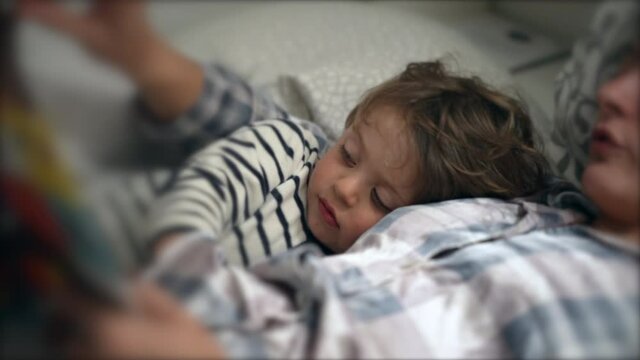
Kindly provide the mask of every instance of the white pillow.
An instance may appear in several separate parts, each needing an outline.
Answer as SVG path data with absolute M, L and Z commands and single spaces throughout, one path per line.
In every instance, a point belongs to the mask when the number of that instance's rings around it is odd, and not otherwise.
M 301 117 L 305 117 L 319 124 L 332 140 L 337 139 L 342 132 L 345 121 L 349 113 L 357 104 L 367 90 L 400 73 L 405 67 L 408 62 L 398 62 L 391 64 L 380 64 L 374 67 L 364 67 L 357 64 L 346 62 L 342 64 L 323 66 L 313 70 L 294 75 L 288 75 L 280 77 L 276 94 L 276 100 L 295 115 Z M 496 86 L 510 92 L 508 77 L 496 69 L 492 72 L 488 70 L 482 78 L 490 80 Z M 466 75 L 479 74 L 469 70 L 461 70 L 450 57 L 443 59 L 447 65 L 451 65 L 451 69 L 456 73 Z M 423 58 L 422 60 L 436 59 L 437 56 Z M 304 107 L 300 107 L 299 102 L 304 103 Z
M 270 4 L 206 24 L 197 25 L 172 39 L 173 43 L 190 55 L 203 61 L 217 59 L 247 78 L 253 84 L 263 88 L 294 115 L 316 121 L 328 131 L 332 138 L 339 134 L 347 114 L 365 90 L 400 72 L 410 62 L 440 58 L 449 54 L 457 61 L 455 68 L 466 69 L 465 73 L 481 75 L 488 82 L 502 88 L 509 87 L 514 83 L 507 72 L 499 68 L 468 39 L 456 33 L 455 29 L 423 15 L 367 3 L 319 2 L 285 2 Z
M 481 53 L 471 41 L 456 33 L 455 29 L 426 16 L 408 11 L 359 2 L 277 2 L 263 5 L 207 23 L 196 24 L 171 38 L 171 42 L 183 51 L 195 58 L 205 61 L 216 59 L 225 63 L 257 85 L 273 84 L 278 76 L 299 74 L 326 66 L 350 64 L 357 68 L 402 67 L 409 61 L 419 61 L 453 53 L 474 69 L 482 69 L 494 74 L 500 72 L 502 78 L 507 78 L 506 72 L 497 69 L 489 58 Z

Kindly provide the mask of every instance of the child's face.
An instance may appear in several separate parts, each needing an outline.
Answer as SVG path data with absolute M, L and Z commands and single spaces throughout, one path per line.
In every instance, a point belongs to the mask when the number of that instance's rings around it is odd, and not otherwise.
M 402 121 L 396 111 L 390 107 L 379 107 L 370 112 L 368 119 L 348 128 L 333 147 L 316 164 L 309 181 L 307 197 L 307 220 L 310 228 L 316 238 L 335 252 L 345 252 L 359 236 L 376 223 L 385 215 L 396 208 L 414 203 L 420 192 L 419 181 L 416 181 L 419 173 L 419 155 L 411 137 L 400 125 Z

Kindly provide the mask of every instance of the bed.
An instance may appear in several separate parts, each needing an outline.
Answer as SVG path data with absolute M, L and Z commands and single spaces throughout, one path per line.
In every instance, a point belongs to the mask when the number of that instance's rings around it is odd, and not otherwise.
M 452 29 L 434 19 L 403 11 L 369 6 L 365 3 L 284 3 L 256 7 L 211 23 L 194 24 L 171 39 L 182 51 L 202 61 L 214 59 L 227 64 L 274 98 L 294 115 L 314 121 L 334 138 L 339 134 L 346 115 L 364 90 L 397 72 L 408 62 L 450 56 L 452 65 L 464 74 L 478 74 L 489 83 L 508 92 L 515 92 L 513 80 L 504 70 L 496 67 L 490 57 Z M 338 344 L 343 335 L 354 330 L 351 316 L 366 324 L 371 338 L 345 343 L 343 347 L 318 346 L 319 351 L 309 353 L 302 343 L 289 346 L 291 353 L 282 353 L 283 346 L 271 352 L 268 347 L 256 349 L 253 342 L 235 343 L 240 337 L 220 335 L 238 351 L 234 356 L 262 356 L 270 354 L 285 356 L 312 355 L 318 357 L 386 357 L 398 354 L 409 357 L 425 353 L 425 343 L 383 342 L 394 322 L 391 313 L 410 318 L 411 328 L 399 327 L 398 339 L 428 330 L 428 324 L 420 324 L 419 299 L 402 298 L 401 304 L 393 300 L 404 290 L 383 285 L 410 286 L 392 281 L 394 260 L 403 259 L 400 268 L 419 271 L 422 267 L 411 254 L 421 247 L 425 236 L 469 225 L 468 218 L 479 224 L 502 224 L 501 231 L 522 231 L 521 204 L 498 204 L 487 199 L 399 209 L 362 236 L 350 252 L 327 265 L 342 279 L 334 290 L 302 303 L 312 307 L 315 300 L 349 297 L 366 284 L 377 284 L 372 291 L 361 292 L 345 305 L 342 300 L 332 304 L 339 308 L 329 320 L 334 329 L 314 337 Z M 65 150 L 88 181 L 111 174 L 145 164 L 130 155 L 138 149 L 136 138 L 127 130 L 135 120 L 131 118 L 130 100 L 134 94 L 130 84 L 111 70 L 88 62 L 75 63 L 58 60 L 54 65 L 61 73 L 78 72 L 84 75 L 62 80 L 54 74 L 30 73 L 34 97 L 50 112 L 60 131 Z M 598 41 L 589 40 L 575 47 L 576 56 L 559 77 L 558 96 L 560 102 L 555 120 L 547 118 L 529 101 L 535 124 L 546 146 L 547 154 L 557 172 L 576 183 L 586 159 L 586 140 L 595 119 L 593 108 L 585 113 L 584 106 L 593 102 L 596 87 L 609 76 L 618 58 L 602 57 L 602 53 L 615 53 L 625 42 Z M 609 6 L 602 9 L 592 28 L 596 37 L 618 40 L 627 28 L 623 20 L 610 22 L 603 19 L 624 19 L 625 7 Z M 238 309 L 221 297 L 218 304 L 222 317 L 208 319 L 205 311 L 200 318 L 211 327 L 233 324 Z M 421 248 L 419 252 L 431 258 L 480 240 L 470 230 L 461 243 Z M 473 352 L 475 344 L 450 344 L 451 352 L 430 355 L 455 357 Z M 326 281 L 323 271 L 315 271 L 312 277 L 287 278 L 289 286 Z M 267 313 L 287 304 L 256 301 L 256 305 L 241 310 Z M 116 243 L 122 257 L 131 264 L 135 245 Z M 256 298 L 269 293 L 274 288 L 249 282 Z M 582 77 L 585 66 L 596 76 L 594 81 L 570 81 Z M 289 327 L 283 338 L 296 339 L 291 332 L 301 331 L 299 338 L 305 338 L 304 328 Z M 556 220 L 570 223 L 584 220 L 568 212 Z M 282 275 L 264 268 L 263 279 L 282 280 Z M 205 254 L 204 265 L 217 262 L 215 254 Z M 445 332 L 426 341 L 448 341 Z M 457 324 L 473 314 L 460 312 Z M 193 268 L 185 270 L 197 273 L 199 263 L 192 263 Z M 77 126 L 91 117 L 91 126 Z M 283 323 L 289 320 L 290 313 L 283 311 Z M 199 305 L 196 299 L 191 305 L 197 314 Z M 71 97 L 77 107 L 66 107 Z M 476 353 L 486 357 L 501 353 Z M 410 308 L 412 312 L 399 312 L 399 308 Z M 551 206 L 557 197 L 546 198 Z M 418 276 L 414 281 L 430 281 Z M 386 322 L 375 323 L 383 315 Z M 255 323 L 256 329 L 267 324 Z M 380 347 L 372 339 L 380 339 Z
M 611 6 L 611 10 L 597 18 L 594 26 L 604 28 L 598 38 L 578 44 L 575 50 L 580 60 L 571 62 L 559 76 L 556 96 L 559 101 L 554 118 L 547 118 L 531 97 L 518 88 L 506 70 L 499 67 L 496 60 L 450 26 L 424 14 L 400 8 L 378 6 L 365 2 L 273 2 L 236 7 L 221 2 L 219 13 L 212 22 L 202 16 L 192 23 L 182 25 L 170 33 L 169 41 L 186 54 L 202 62 L 219 61 L 246 78 L 253 85 L 273 98 L 295 116 L 314 121 L 333 139 L 340 134 L 347 115 L 365 90 L 397 73 L 410 61 L 443 58 L 458 73 L 480 75 L 485 81 L 499 89 L 522 97 L 529 109 L 549 160 L 557 172 L 577 185 L 586 157 L 590 125 L 594 120 L 595 86 L 608 77 L 617 59 L 603 55 L 615 52 L 628 41 L 628 24 L 621 20 L 610 24 L 606 17 L 621 18 L 626 9 L 621 6 Z M 127 79 L 112 69 L 94 61 L 64 37 L 26 25 L 20 33 L 19 57 L 24 77 L 35 102 L 53 124 L 61 140 L 59 144 L 75 166 L 79 177 L 88 184 L 111 182 L 112 187 L 121 186 L 116 179 L 122 172 L 148 167 L 155 159 L 132 130 L 137 120 L 131 106 L 135 91 Z M 132 262 L 131 245 L 116 244 L 128 264 Z M 161 151 L 162 158 L 171 158 L 171 149 Z M 156 23 L 162 24 L 163 18 L 156 15 Z M 201 8 L 212 5 L 189 4 Z M 112 221 L 108 227 L 119 226 Z
M 398 8 L 377 6 L 364 2 L 325 3 L 273 2 L 243 8 L 236 12 L 229 10 L 209 21 L 204 19 L 178 27 L 170 33 L 169 41 L 185 53 L 202 62 L 219 61 L 246 78 L 250 83 L 273 98 L 295 116 L 316 122 L 333 140 L 340 134 L 347 115 L 364 91 L 397 73 L 409 62 L 444 57 L 452 68 L 461 73 L 479 75 L 494 86 L 512 93 L 516 91 L 513 81 L 506 71 L 496 66 L 490 57 L 453 29 L 433 18 Z M 139 120 L 132 110 L 131 101 L 135 94 L 133 87 L 121 74 L 92 60 L 64 37 L 28 26 L 21 34 L 23 46 L 20 55 L 25 77 L 36 102 L 54 124 L 62 141 L 63 149 L 75 164 L 81 177 L 96 188 L 122 187 L 117 177 L 123 172 L 148 167 L 157 160 L 141 153 L 153 154 L 131 130 Z M 128 264 L 133 262 L 131 244 L 118 244 L 119 251 Z M 136 214 L 122 197 L 114 196 L 123 213 L 132 218 Z M 537 121 L 540 130 L 549 129 L 545 116 L 538 116 Z M 116 219 L 102 221 L 110 228 L 121 227 Z M 160 163 L 172 156 L 171 150 L 163 149 Z M 126 186 L 136 188 L 141 180 L 129 182 Z M 168 27 L 155 15 L 160 28 Z M 115 237 L 122 237 L 122 232 L 114 229 Z M 143 199 L 146 193 L 142 189 L 140 195 Z

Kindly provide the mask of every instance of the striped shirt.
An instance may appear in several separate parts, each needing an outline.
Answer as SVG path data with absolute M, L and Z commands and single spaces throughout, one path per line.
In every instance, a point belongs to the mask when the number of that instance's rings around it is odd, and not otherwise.
M 110 173 L 97 178 L 89 192 L 97 217 L 125 263 L 134 268 L 149 257 L 151 243 L 163 234 L 178 231 L 207 231 L 224 243 L 231 263 L 248 265 L 313 238 L 305 223 L 307 178 L 316 160 L 330 143 L 323 132 L 316 124 L 293 117 L 234 73 L 216 63 L 204 66 L 204 84 L 198 100 L 189 110 L 173 121 L 160 121 L 139 101 L 135 101 L 141 138 L 150 143 L 149 151 L 158 157 L 171 158 L 178 166 L 158 168 L 114 174 Z
M 262 260 L 266 257 L 283 252 L 308 240 L 313 240 L 305 220 L 307 180 L 315 162 L 318 158 L 319 144 L 314 135 L 292 120 L 264 120 L 241 128 L 224 138 L 214 142 L 191 157 L 177 175 L 169 190 L 152 207 L 146 238 L 157 239 L 165 234 L 175 232 L 207 232 L 219 242 L 232 263 L 248 265 Z

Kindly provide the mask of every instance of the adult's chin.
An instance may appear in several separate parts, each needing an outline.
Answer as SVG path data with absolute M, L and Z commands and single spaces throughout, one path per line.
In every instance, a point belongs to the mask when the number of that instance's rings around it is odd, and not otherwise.
M 638 179 L 637 176 L 632 176 L 609 164 L 594 163 L 587 166 L 584 171 L 581 180 L 584 194 L 593 201 L 599 210 L 599 217 L 623 225 L 638 226 L 639 218 L 640 199 Z

